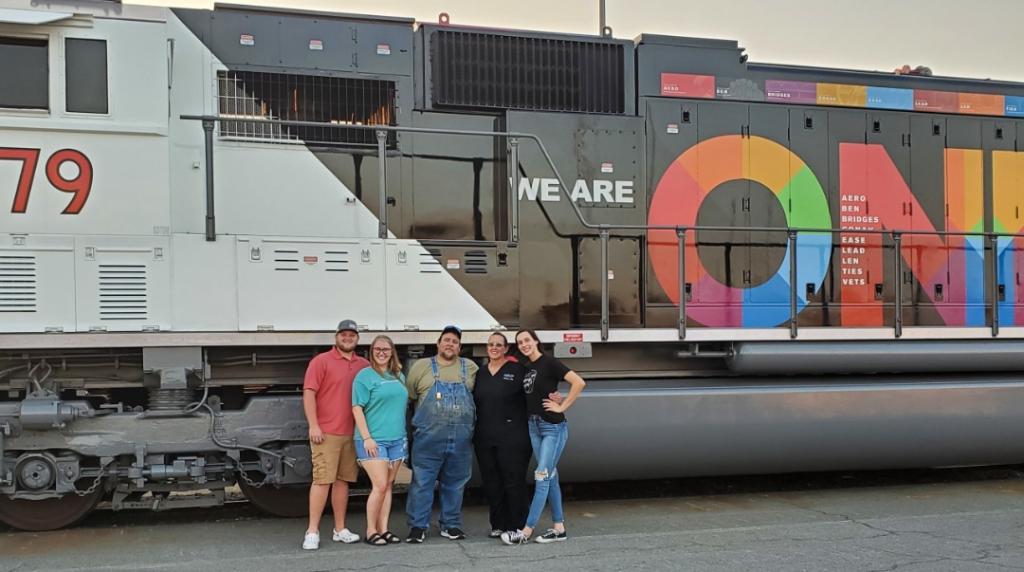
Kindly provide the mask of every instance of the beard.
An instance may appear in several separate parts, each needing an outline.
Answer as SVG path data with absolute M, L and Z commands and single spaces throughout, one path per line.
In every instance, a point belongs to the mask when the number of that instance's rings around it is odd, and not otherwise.
M 357 345 L 356 341 L 350 342 L 345 341 L 336 343 L 336 347 L 340 352 L 350 353 L 354 351 Z

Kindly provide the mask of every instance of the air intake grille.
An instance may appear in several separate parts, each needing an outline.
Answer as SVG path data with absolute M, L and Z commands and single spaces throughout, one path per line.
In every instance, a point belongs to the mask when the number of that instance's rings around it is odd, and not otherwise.
M 0 313 L 27 312 L 36 312 L 37 285 L 36 278 L 36 258 L 31 255 L 0 255 Z
M 431 39 L 432 94 L 435 106 L 445 106 L 605 113 L 624 113 L 624 47 L 620 44 L 454 31 L 436 30 Z
M 225 137 L 324 144 L 377 145 L 375 132 L 371 130 L 265 124 L 262 120 L 279 120 L 330 123 L 338 125 L 394 125 L 396 109 L 395 84 L 390 81 L 262 72 L 228 70 L 218 72 L 218 110 L 220 118 L 236 118 L 250 120 L 245 122 L 224 121 L 220 122 L 220 135 Z M 393 132 L 389 136 L 389 145 L 394 146 L 395 138 Z
M 98 268 L 99 272 L 99 307 L 101 320 L 108 321 L 143 320 L 147 318 L 147 269 L 145 264 L 100 264 Z

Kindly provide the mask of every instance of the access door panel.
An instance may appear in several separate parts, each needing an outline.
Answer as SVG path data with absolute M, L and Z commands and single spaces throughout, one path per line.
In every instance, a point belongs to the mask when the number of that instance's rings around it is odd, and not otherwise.
M 301 241 L 271 238 L 241 237 L 237 242 L 239 329 L 249 331 L 271 331 L 324 330 L 332 328 L 342 317 L 356 321 L 362 329 L 380 330 L 385 328 L 384 242 L 375 240 Z
M 19 332 L 74 331 L 76 326 L 75 315 L 75 296 L 69 294 L 69 289 L 76 288 L 74 239 L 70 237 L 35 235 L 0 235 L 0 332 Z
M 705 230 L 696 232 L 698 262 L 688 263 L 687 280 L 692 286 L 694 308 L 687 313 L 698 322 L 710 326 L 742 326 L 745 280 L 750 274 L 750 213 L 750 186 L 744 175 L 744 136 L 749 120 L 748 105 L 726 103 L 700 103 L 698 131 L 701 146 L 689 169 L 696 172 L 697 184 L 703 197 L 696 216 L 698 226 L 717 227 L 730 230 Z

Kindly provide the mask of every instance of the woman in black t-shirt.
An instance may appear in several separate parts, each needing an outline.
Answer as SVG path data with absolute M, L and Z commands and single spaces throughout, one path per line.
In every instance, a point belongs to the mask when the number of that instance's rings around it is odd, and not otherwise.
M 535 473 L 536 486 L 526 521 L 526 526 L 521 530 L 503 533 L 500 537 L 505 544 L 521 544 L 528 541 L 537 525 L 545 504 L 550 504 L 553 523 L 553 527 L 535 540 L 540 543 L 564 541 L 567 537 L 565 529 L 561 493 L 558 479 L 557 464 L 568 438 L 568 427 L 564 414 L 573 404 L 585 386 L 585 381 L 558 360 L 541 352 L 537 335 L 531 330 L 520 330 L 516 335 L 516 342 L 521 353 L 525 358 L 523 364 L 526 369 L 523 385 L 526 396 L 529 434 L 537 466 Z M 561 381 L 570 383 L 570 393 L 560 404 L 549 398 L 549 393 L 556 392 Z
M 526 476 L 532 449 L 527 428 L 527 408 L 523 385 L 524 367 L 507 359 L 508 343 L 503 333 L 495 332 L 489 336 L 487 344 L 488 362 L 478 370 L 473 392 L 477 415 L 474 444 L 484 490 L 490 509 L 491 538 L 498 538 L 503 532 L 519 530 L 524 526 L 529 499 L 526 483 Z

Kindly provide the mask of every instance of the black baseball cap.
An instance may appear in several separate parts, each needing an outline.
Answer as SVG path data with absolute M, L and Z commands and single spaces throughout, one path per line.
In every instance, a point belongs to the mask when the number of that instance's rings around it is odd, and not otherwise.
M 443 329 L 439 337 L 443 337 L 447 333 L 452 333 L 456 335 L 461 341 L 462 331 L 461 329 L 454 325 L 446 325 Z
M 335 334 L 345 331 L 350 331 L 354 332 L 358 334 L 358 327 L 355 321 L 350 319 L 345 319 L 338 323 Z

